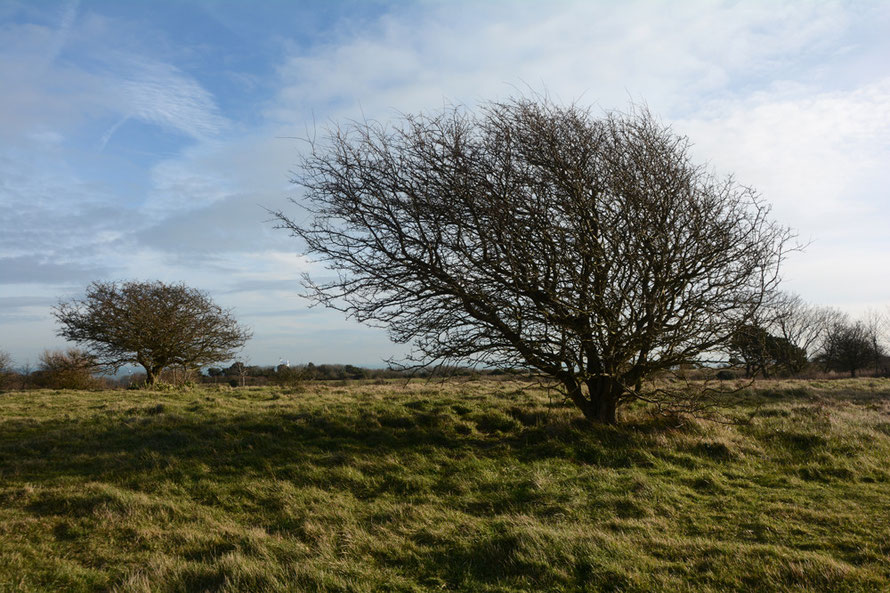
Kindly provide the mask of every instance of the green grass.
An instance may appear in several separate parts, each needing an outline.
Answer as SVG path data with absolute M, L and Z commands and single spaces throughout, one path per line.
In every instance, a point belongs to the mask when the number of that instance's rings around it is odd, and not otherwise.
M 661 421 L 640 408 L 629 411 L 618 428 L 587 425 L 573 408 L 550 402 L 546 393 L 506 382 L 310 385 L 302 392 L 266 389 L 95 392 L 47 391 L 0 394 L 0 591 L 253 591 L 876 591 L 890 589 L 890 380 L 762 383 L 733 414 L 740 418 L 755 413 L 749 424 Z

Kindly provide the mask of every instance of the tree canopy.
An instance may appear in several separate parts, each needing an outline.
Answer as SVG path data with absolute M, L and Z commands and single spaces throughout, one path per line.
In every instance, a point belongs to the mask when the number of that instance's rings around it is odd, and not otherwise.
M 729 344 L 730 362 L 736 359 L 744 365 L 746 376 L 755 377 L 759 372 L 766 378 L 776 371 L 788 374 L 798 373 L 805 368 L 807 361 L 806 350 L 795 345 L 787 338 L 773 335 L 763 328 L 756 325 L 743 325 L 736 331 Z
M 60 325 L 59 335 L 86 348 L 101 364 L 115 370 L 126 364 L 139 364 L 145 369 L 147 384 L 153 384 L 162 370 L 171 366 L 194 368 L 231 359 L 251 336 L 250 330 L 238 325 L 231 312 L 216 305 L 206 293 L 180 284 L 129 281 L 121 283 L 111 282 L 94 282 L 87 289 L 84 299 L 59 304 L 53 313 Z
M 92 389 L 102 385 L 93 375 L 98 366 L 95 357 L 89 353 L 75 348 L 70 348 L 64 351 L 60 350 L 52 351 L 46 350 L 40 355 L 38 368 L 32 375 L 31 380 L 39 387 L 58 389 Z
M 598 117 L 578 105 L 560 106 L 546 99 L 522 97 L 484 105 L 476 112 L 458 106 L 430 114 L 408 115 L 391 126 L 375 122 L 353 122 L 312 143 L 293 180 L 305 190 L 301 202 L 311 215 L 295 219 L 276 211 L 278 223 L 304 241 L 308 255 L 325 263 L 337 276 L 324 284 L 305 279 L 313 298 L 362 322 L 384 325 L 396 342 L 414 344 L 411 360 L 421 365 L 446 360 L 498 366 L 531 368 L 554 378 L 588 419 L 614 423 L 619 405 L 642 397 L 672 410 L 697 407 L 702 399 L 646 380 L 681 366 L 701 361 L 726 345 L 736 329 L 750 321 L 776 284 L 791 232 L 770 219 L 768 205 L 752 190 L 692 162 L 688 142 L 642 108 Z
M 829 330 L 818 358 L 825 369 L 838 372 L 849 372 L 851 377 L 855 377 L 858 370 L 867 368 L 871 365 L 877 367 L 880 360 L 885 354 L 883 347 L 880 343 L 877 328 L 871 327 L 861 321 L 852 322 L 847 318 L 841 318 Z

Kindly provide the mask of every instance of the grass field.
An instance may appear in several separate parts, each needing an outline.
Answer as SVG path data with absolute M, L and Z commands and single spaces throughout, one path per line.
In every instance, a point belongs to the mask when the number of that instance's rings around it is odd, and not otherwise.
M 32 392 L 0 394 L 0 591 L 863 591 L 890 590 L 890 380 L 761 383 L 731 415 L 754 415 L 749 424 L 657 420 L 640 408 L 629 411 L 618 428 L 586 425 L 574 409 L 516 382 L 318 384 L 293 392 L 264 388 L 175 391 Z

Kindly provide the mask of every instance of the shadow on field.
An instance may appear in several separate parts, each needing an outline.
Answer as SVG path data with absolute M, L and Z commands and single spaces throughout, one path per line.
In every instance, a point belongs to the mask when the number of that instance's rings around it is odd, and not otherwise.
M 485 404 L 459 399 L 405 401 L 364 406 L 355 402 L 348 405 L 258 405 L 256 411 L 233 411 L 217 407 L 220 402 L 208 401 L 149 403 L 116 410 L 97 409 L 79 417 L 59 417 L 44 421 L 7 419 L 0 426 L 0 472 L 18 482 L 45 483 L 68 477 L 131 483 L 133 487 L 164 481 L 182 483 L 244 474 L 288 480 L 298 485 L 320 485 L 319 471 L 329 480 L 337 468 L 356 467 L 379 478 L 346 484 L 358 497 L 408 492 L 430 486 L 430 480 L 438 480 L 435 465 L 456 467 L 453 462 L 472 459 L 525 463 L 551 459 L 607 468 L 650 467 L 660 459 L 689 468 L 731 460 L 734 454 L 725 444 L 704 439 L 693 424 L 678 428 L 671 421 L 637 415 L 638 420 L 611 427 L 588 424 L 574 408 L 492 399 Z M 770 447 L 807 456 L 827 448 L 827 419 L 819 415 L 810 391 L 779 389 L 755 395 L 768 405 L 756 415 L 771 426 L 777 422 L 806 422 L 799 428 L 785 427 L 778 434 L 772 429 L 744 429 Z M 669 433 L 687 433 L 696 444 L 670 451 L 658 442 Z M 423 475 L 430 479 L 414 483 L 394 476 Z M 840 390 L 833 394 L 840 400 L 848 393 Z M 802 405 L 789 408 L 787 401 L 797 401 Z
M 25 533 L 34 549 L 20 564 L 47 557 L 34 590 L 138 590 L 131 583 L 158 582 L 157 591 L 292 590 L 356 590 L 347 579 L 364 579 L 383 591 L 395 565 L 412 592 L 447 586 L 451 590 L 674 590 L 677 579 L 699 574 L 698 566 L 713 566 L 713 590 L 879 590 L 885 575 L 882 525 L 872 518 L 885 516 L 888 475 L 884 463 L 890 427 L 871 405 L 885 405 L 886 396 L 829 407 L 807 393 L 776 392 L 758 396 L 764 401 L 751 424 L 730 430 L 649 417 L 643 408 L 632 409 L 619 427 L 586 423 L 576 409 L 513 393 L 476 399 L 462 396 L 352 394 L 198 394 L 42 394 L 17 401 L 0 423 L 0 505 L 11 519 L 8 533 Z M 84 581 L 96 565 L 94 586 L 66 587 Z M 774 572 L 794 560 L 788 576 Z M 650 574 L 667 585 L 651 588 Z M 854 543 L 837 544 L 835 533 Z M 863 422 L 848 419 L 861 411 Z
M 92 480 L 194 480 L 200 476 L 250 473 L 300 482 L 307 466 L 327 468 L 356 464 L 373 464 L 390 457 L 397 465 L 410 456 L 439 456 L 449 459 L 511 457 L 525 462 L 553 458 L 608 467 L 646 466 L 652 462 L 644 452 L 656 434 L 669 429 L 657 422 L 606 427 L 590 425 L 571 410 L 524 409 L 519 407 L 472 409 L 456 405 L 440 405 L 430 409 L 395 406 L 365 413 L 261 411 L 236 415 L 205 415 L 174 410 L 159 404 L 132 409 L 123 415 L 22 422 L 5 421 L 0 429 L 0 469 L 15 480 L 36 482 L 75 476 Z

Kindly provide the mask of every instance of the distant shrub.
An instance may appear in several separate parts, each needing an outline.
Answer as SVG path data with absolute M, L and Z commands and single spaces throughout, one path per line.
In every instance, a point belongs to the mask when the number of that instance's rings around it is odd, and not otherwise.
M 32 375 L 33 382 L 37 387 L 55 389 L 95 389 L 103 386 L 103 382 L 92 375 L 99 369 L 95 357 L 81 350 L 72 348 L 65 351 L 44 351 L 39 358 L 39 368 Z
M 158 374 L 157 378 L 160 382 L 177 387 L 191 387 L 195 385 L 199 374 L 197 369 L 180 365 L 177 365 L 166 368 Z
M 14 375 L 12 367 L 12 358 L 7 352 L 0 350 L 0 390 L 6 389 L 12 382 L 13 375 Z
M 298 388 L 308 379 L 314 378 L 314 371 L 315 367 L 310 364 L 308 367 L 292 367 L 281 364 L 269 378 L 272 383 L 279 386 L 289 388 Z

